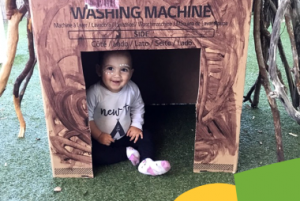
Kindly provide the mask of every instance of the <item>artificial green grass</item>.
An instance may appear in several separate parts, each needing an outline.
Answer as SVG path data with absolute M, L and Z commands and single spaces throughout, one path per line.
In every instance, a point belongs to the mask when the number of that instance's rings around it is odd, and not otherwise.
M 22 109 L 27 125 L 27 130 L 23 139 L 18 139 L 19 124 L 13 107 L 12 92 L 14 81 L 23 69 L 28 58 L 26 34 L 25 29 L 26 21 L 22 21 L 20 25 L 20 39 L 13 69 L 5 92 L 0 100 L 0 200 L 109 200 L 173 200 L 181 194 L 195 187 L 210 183 L 234 183 L 233 175 L 229 173 L 193 173 L 194 134 L 195 124 L 195 109 L 194 105 L 184 106 L 146 106 L 146 122 L 152 126 L 150 129 L 156 136 L 158 159 L 168 159 L 172 166 L 171 172 L 159 177 L 141 175 L 128 161 L 95 169 L 95 179 L 70 179 L 52 178 L 51 167 L 48 142 L 38 69 L 37 66 L 27 89 L 22 104 Z M 263 88 L 258 109 L 247 108 L 248 103 L 243 104 L 239 150 L 238 172 L 277 162 L 273 120 Z M 284 150 L 286 159 L 298 158 L 300 154 L 299 137 L 288 136 L 289 132 L 298 134 L 299 126 L 285 112 L 279 102 L 278 103 L 281 112 L 281 116 Z M 245 94 L 256 79 L 258 72 L 251 27 L 248 54 L 247 69 L 245 85 Z M 284 32 L 283 44 L 289 49 L 289 40 Z M 52 190 L 59 185 L 63 190 L 57 193 Z M 152 114 L 157 114 L 158 110 L 160 114 L 151 119 Z

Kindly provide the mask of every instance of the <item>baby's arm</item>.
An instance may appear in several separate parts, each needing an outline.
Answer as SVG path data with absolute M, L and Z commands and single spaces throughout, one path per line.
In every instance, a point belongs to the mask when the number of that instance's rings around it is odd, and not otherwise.
M 100 143 L 108 146 L 112 143 L 110 142 L 114 142 L 114 140 L 111 136 L 110 134 L 105 133 L 101 132 L 99 128 L 97 127 L 96 123 L 92 120 L 93 121 L 89 121 L 92 137 Z
M 89 119 L 89 123 L 92 136 L 92 137 L 100 143 L 108 146 L 112 143 L 110 142 L 114 142 L 113 138 L 109 134 L 101 132 L 101 130 L 99 129 L 94 121 L 93 115 L 94 117 L 94 111 L 97 104 L 97 101 L 99 101 L 96 94 L 96 90 L 95 87 L 92 86 L 87 92 L 87 102 Z
M 132 120 L 131 126 L 133 126 L 142 130 L 142 127 L 144 123 L 144 114 L 145 112 L 144 107 L 144 103 L 141 96 L 139 89 L 137 89 L 137 95 L 135 100 L 131 106 L 130 110 L 131 116 L 131 122 Z
M 143 138 L 143 134 L 142 130 L 133 126 L 132 126 L 128 129 L 127 133 L 127 137 L 128 136 L 130 137 L 130 141 L 134 140 L 134 143 L 136 143 L 139 138 L 140 135 L 142 140 Z
M 145 112 L 144 107 L 144 103 L 141 96 L 139 89 L 137 89 L 137 94 L 136 98 L 131 107 L 131 119 L 132 121 L 131 126 L 127 132 L 127 136 L 131 137 L 130 141 L 134 140 L 134 144 L 139 138 L 140 135 L 142 140 L 143 139 L 142 126 L 144 122 L 144 114 Z

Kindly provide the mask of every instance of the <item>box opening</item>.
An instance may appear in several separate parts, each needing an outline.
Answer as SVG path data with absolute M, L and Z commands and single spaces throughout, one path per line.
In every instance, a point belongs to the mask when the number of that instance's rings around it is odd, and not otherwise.
M 146 105 L 175 104 L 195 104 L 197 98 L 199 82 L 200 49 L 177 49 L 173 50 L 133 50 L 129 51 L 132 57 L 132 63 L 134 71 L 132 79 L 138 86 L 141 92 L 144 101 Z M 98 51 L 96 52 L 82 52 L 81 54 L 84 77 L 87 89 L 100 79 L 95 72 L 96 64 L 100 62 L 99 59 L 104 52 Z
M 145 108 L 146 112 L 144 117 L 145 121 L 143 128 L 150 131 L 154 138 L 156 146 L 160 150 L 158 154 L 165 152 L 170 159 L 175 151 L 179 149 L 190 150 L 188 154 L 192 159 L 194 153 L 192 149 L 184 148 L 194 146 L 195 116 L 195 105 L 197 97 L 199 83 L 200 49 L 178 49 L 174 50 L 129 50 L 132 57 L 132 65 L 134 69 L 132 80 L 138 85 L 145 103 Z M 92 85 L 101 80 L 96 73 L 96 64 L 101 63 L 100 59 L 105 51 L 99 51 L 95 52 L 81 52 L 83 72 L 86 85 L 86 90 Z M 185 144 L 183 148 L 181 144 Z

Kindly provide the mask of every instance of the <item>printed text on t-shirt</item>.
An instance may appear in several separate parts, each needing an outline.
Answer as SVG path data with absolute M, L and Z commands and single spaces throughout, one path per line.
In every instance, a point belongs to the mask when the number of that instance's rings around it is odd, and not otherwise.
M 109 110 L 101 108 L 101 115 L 102 115 L 106 116 L 111 115 L 119 116 L 121 110 L 122 111 L 124 108 L 126 113 L 127 115 L 127 113 L 130 109 L 130 106 L 126 104 L 123 108 L 113 109 L 107 109 Z

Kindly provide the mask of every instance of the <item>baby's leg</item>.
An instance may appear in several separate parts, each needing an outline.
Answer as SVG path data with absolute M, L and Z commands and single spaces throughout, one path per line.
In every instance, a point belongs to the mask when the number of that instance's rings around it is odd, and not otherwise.
M 138 138 L 140 139 L 135 143 L 134 144 L 132 140 L 131 143 L 130 147 L 131 146 L 138 150 L 138 151 L 140 155 L 140 159 L 141 161 L 147 158 L 151 158 L 153 159 L 155 154 L 153 138 L 150 132 L 146 130 L 144 130 L 143 133 L 143 139 Z
M 92 151 L 93 164 L 98 165 L 107 165 L 117 163 L 123 161 L 128 160 L 126 153 L 126 147 L 124 146 L 114 146 L 114 143 L 113 143 L 109 146 L 104 145 L 93 139 L 92 144 L 93 142 Z
M 127 148 L 126 146 L 126 153 L 127 157 L 135 167 L 137 165 L 140 163 L 140 155 L 138 151 L 132 147 L 128 146 Z
M 143 134 L 143 139 L 139 139 L 135 145 L 140 154 L 141 163 L 140 163 L 137 170 L 143 174 L 155 176 L 164 174 L 169 171 L 171 167 L 169 162 L 165 160 L 159 161 L 153 161 L 154 157 L 154 144 L 152 136 L 150 132 L 144 129 Z
M 130 137 L 125 136 L 119 140 L 115 140 L 110 146 L 103 145 L 98 142 L 95 140 L 93 140 L 93 152 L 92 154 L 94 163 L 100 165 L 106 165 L 116 163 L 127 160 L 129 159 L 134 166 L 135 166 L 140 163 L 140 156 L 138 151 L 130 146 L 131 142 L 129 141 Z

